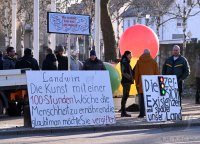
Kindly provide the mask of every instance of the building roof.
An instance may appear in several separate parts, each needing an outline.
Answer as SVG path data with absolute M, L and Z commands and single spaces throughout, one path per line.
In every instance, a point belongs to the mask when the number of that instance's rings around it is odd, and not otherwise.
M 138 6 L 130 5 L 128 9 L 124 11 L 121 15 L 122 18 L 129 17 L 145 17 L 146 13 L 147 14 L 155 15 L 155 13 L 163 13 L 167 10 L 168 10 L 171 5 L 175 0 L 161 0 L 160 2 L 160 6 L 158 9 L 154 4 L 151 9 L 151 6 L 146 6 L 146 7 L 142 5 L 140 7 Z
M 145 16 L 148 12 L 149 11 L 142 9 L 144 8 L 133 8 L 131 5 L 127 10 L 122 13 L 121 16 L 123 18 L 128 17 L 132 17 Z

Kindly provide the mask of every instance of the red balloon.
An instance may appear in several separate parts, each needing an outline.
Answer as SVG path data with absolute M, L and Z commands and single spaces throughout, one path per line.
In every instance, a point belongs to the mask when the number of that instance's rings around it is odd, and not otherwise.
M 122 35 L 120 39 L 120 51 L 122 55 L 123 55 L 126 50 L 128 50 L 132 52 L 132 56 L 138 58 L 139 58 L 140 55 L 144 53 L 143 52 L 145 48 L 149 49 L 152 57 L 155 58 L 158 52 L 159 48 L 159 41 L 157 36 L 153 30 L 148 27 L 144 25 L 135 25 L 130 27 L 122 34 Z

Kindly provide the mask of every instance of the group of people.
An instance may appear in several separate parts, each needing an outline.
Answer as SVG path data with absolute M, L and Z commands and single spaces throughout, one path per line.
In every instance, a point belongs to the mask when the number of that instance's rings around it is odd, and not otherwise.
M 39 65 L 37 61 L 33 56 L 33 54 L 32 49 L 28 48 L 25 48 L 24 52 L 24 56 L 18 59 L 17 60 L 16 55 L 14 47 L 7 47 L 6 51 L 6 55 L 4 56 L 2 52 L 0 52 L 0 70 L 15 69 L 23 69 L 40 70 L 40 69 Z M 57 46 L 54 52 L 53 52 L 51 48 L 47 48 L 46 51 L 46 56 L 42 63 L 42 65 L 41 69 L 44 70 L 68 70 L 68 57 L 64 55 L 65 50 L 63 46 Z M 85 60 L 84 64 L 77 59 L 76 54 L 70 57 L 70 70 L 106 70 L 106 69 L 102 61 L 97 58 L 95 50 L 91 50 L 90 52 L 90 56 L 91 57 L 86 60 Z
M 130 61 L 132 56 L 130 51 L 125 51 L 124 55 L 122 57 L 121 63 L 122 81 L 121 81 L 123 88 L 123 94 L 121 102 L 121 117 L 131 117 L 131 115 L 127 114 L 126 111 L 125 107 L 127 99 L 128 98 L 131 84 L 133 84 L 135 79 L 136 90 L 137 89 L 139 96 L 139 106 L 140 112 L 138 116 L 138 118 L 142 118 L 145 116 L 144 95 L 143 96 L 142 81 L 141 76 L 144 75 L 161 75 L 159 74 L 166 75 L 175 75 L 177 76 L 178 86 L 180 99 L 180 103 L 181 105 L 182 92 L 182 88 L 183 80 L 184 80 L 188 77 L 190 73 L 190 69 L 189 64 L 186 58 L 180 55 L 180 48 L 178 45 L 174 45 L 172 52 L 172 56 L 168 58 L 167 59 L 163 65 L 162 72 L 160 74 L 157 62 L 151 57 L 149 49 L 145 49 L 144 52 L 139 58 L 134 68 L 132 69 L 130 65 Z M 200 71 L 199 69 L 197 76 L 200 78 Z M 199 94 L 200 88 L 199 89 L 196 95 Z M 197 64 L 200 65 L 200 62 Z M 195 98 L 198 99 L 199 102 L 199 98 Z M 197 83 L 200 84 L 200 82 Z
M 172 56 L 167 59 L 164 64 L 162 70 L 160 74 L 157 62 L 151 57 L 149 49 L 145 49 L 143 54 L 139 58 L 133 70 L 130 65 L 130 60 L 131 62 L 132 55 L 130 51 L 125 51 L 121 59 L 121 68 L 122 78 L 121 83 L 123 87 L 123 94 L 121 102 L 121 117 L 131 117 L 131 115 L 127 114 L 126 109 L 126 104 L 129 94 L 131 86 L 135 81 L 137 90 L 139 95 L 139 106 L 140 112 L 138 118 L 143 118 L 145 115 L 144 97 L 142 88 L 142 84 L 141 75 L 160 75 L 158 74 L 166 75 L 176 75 L 177 77 L 180 100 L 181 104 L 182 92 L 182 85 L 184 80 L 189 76 L 190 72 L 190 68 L 187 59 L 180 54 L 180 48 L 178 45 L 174 45 L 172 52 Z M 18 59 L 15 58 L 15 51 L 13 47 L 8 47 L 6 50 L 7 54 L 4 56 L 0 52 L 0 70 L 9 69 L 16 69 L 29 68 L 33 70 L 40 70 L 37 60 L 33 56 L 32 50 L 29 48 L 24 49 L 24 55 L 22 58 Z M 57 46 L 54 53 L 51 48 L 47 48 L 46 52 L 46 56 L 42 64 L 42 70 L 68 70 L 68 57 L 64 55 L 64 48 L 61 46 Z M 90 50 L 90 56 L 83 64 L 74 57 L 71 56 L 70 69 L 75 70 L 106 70 L 106 69 L 102 61 L 97 58 L 95 50 Z M 200 55 L 199 55 L 196 66 L 196 78 L 197 86 L 196 97 L 195 102 L 199 104 L 200 102 Z
M 33 57 L 32 50 L 30 48 L 26 48 L 24 51 L 24 56 L 18 59 L 17 60 L 16 55 L 14 47 L 8 47 L 6 50 L 6 54 L 4 57 L 2 52 L 0 52 L 0 70 L 17 69 L 28 68 L 34 70 L 39 70 L 39 66 L 37 60 L 34 58 Z

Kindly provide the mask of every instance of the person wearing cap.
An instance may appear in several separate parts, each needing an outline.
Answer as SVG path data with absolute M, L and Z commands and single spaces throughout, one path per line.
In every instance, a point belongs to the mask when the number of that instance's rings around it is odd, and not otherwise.
M 57 46 L 55 52 L 56 57 L 58 61 L 58 70 L 68 70 L 68 57 L 63 55 L 64 53 L 64 47 L 62 46 Z
M 83 65 L 83 70 L 106 70 L 105 66 L 104 66 L 103 62 L 96 57 L 96 53 L 95 50 L 91 50 L 90 53 L 90 58 L 89 58 L 86 60 L 85 61 Z
M 158 66 L 156 61 L 151 57 L 149 49 L 145 49 L 143 54 L 139 57 L 139 59 L 136 64 L 135 67 L 135 78 L 136 88 L 138 92 L 139 96 L 139 106 L 140 112 L 138 118 L 143 118 L 145 115 L 144 97 L 143 93 L 142 84 L 142 80 L 141 76 L 144 75 L 159 75 L 159 71 Z
M 18 69 L 29 68 L 33 70 L 39 70 L 39 66 L 37 60 L 34 58 L 33 57 L 32 49 L 28 48 L 25 48 L 24 52 L 24 56 L 17 61 L 16 64 L 15 68 Z

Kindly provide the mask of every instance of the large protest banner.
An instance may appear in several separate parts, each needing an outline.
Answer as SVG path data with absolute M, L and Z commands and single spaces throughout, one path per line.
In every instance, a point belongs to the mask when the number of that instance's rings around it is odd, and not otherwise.
M 48 12 L 47 15 L 47 32 L 51 33 L 55 33 L 72 34 L 77 34 L 86 35 L 90 35 L 90 17 L 88 15 L 84 15 L 68 14 L 64 13 Z
M 154 122 L 167 121 L 174 120 L 172 121 L 178 120 L 182 120 L 181 110 L 179 93 L 178 90 L 178 86 L 177 79 L 175 75 L 162 75 L 164 76 L 158 75 L 143 75 L 142 78 L 142 82 L 143 90 L 145 105 L 146 117 L 148 122 Z
M 111 88 L 109 75 L 108 71 L 75 71 L 71 72 L 61 71 L 27 71 L 27 80 L 29 100 L 30 109 L 32 125 L 33 128 L 52 127 L 74 126 L 93 125 L 98 125 L 113 124 L 116 122 L 114 108 L 112 93 Z

